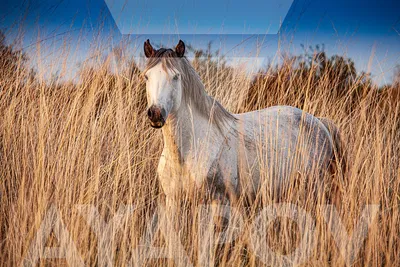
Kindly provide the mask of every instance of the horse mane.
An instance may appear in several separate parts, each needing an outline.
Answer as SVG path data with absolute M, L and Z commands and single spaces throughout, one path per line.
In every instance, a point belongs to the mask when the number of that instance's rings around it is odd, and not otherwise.
M 180 57 L 171 49 L 160 48 L 155 52 L 153 56 L 148 59 L 144 73 L 161 62 L 163 70 L 167 71 L 167 69 L 180 72 L 183 86 L 183 97 L 186 104 L 194 106 L 200 114 L 204 115 L 207 118 L 221 130 L 228 122 L 237 121 L 236 117 L 226 110 L 219 102 L 206 93 L 205 87 L 198 74 L 187 59 L 186 57 Z

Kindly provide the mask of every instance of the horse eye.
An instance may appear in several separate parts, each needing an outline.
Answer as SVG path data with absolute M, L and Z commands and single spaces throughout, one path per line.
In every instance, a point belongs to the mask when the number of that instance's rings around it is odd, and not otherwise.
M 176 74 L 173 78 L 173 80 L 177 81 L 179 78 L 179 74 Z

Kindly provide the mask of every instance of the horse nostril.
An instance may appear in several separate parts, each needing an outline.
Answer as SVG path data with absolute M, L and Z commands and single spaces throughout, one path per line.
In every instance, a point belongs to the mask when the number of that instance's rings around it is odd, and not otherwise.
M 152 108 L 149 108 L 147 112 L 148 117 L 151 119 L 152 119 L 153 115 L 153 113 Z

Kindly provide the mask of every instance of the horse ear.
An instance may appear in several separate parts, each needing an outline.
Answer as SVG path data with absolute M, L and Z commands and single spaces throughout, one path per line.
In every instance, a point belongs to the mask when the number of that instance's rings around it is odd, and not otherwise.
M 154 49 L 150 43 L 149 39 L 148 38 L 144 44 L 144 52 L 146 57 L 149 58 L 151 57 L 155 54 L 155 50 Z
M 185 52 L 185 45 L 183 41 L 181 40 L 179 40 L 179 42 L 176 47 L 175 50 L 176 54 L 177 52 L 178 57 L 183 57 Z

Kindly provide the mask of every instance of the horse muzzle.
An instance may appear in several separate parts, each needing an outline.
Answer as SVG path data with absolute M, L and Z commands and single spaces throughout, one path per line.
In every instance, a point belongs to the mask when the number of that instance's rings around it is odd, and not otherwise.
M 147 113 L 148 119 L 149 117 L 151 127 L 156 128 L 160 128 L 164 126 L 166 119 L 166 113 L 165 109 L 155 105 L 153 105 L 148 109 Z

